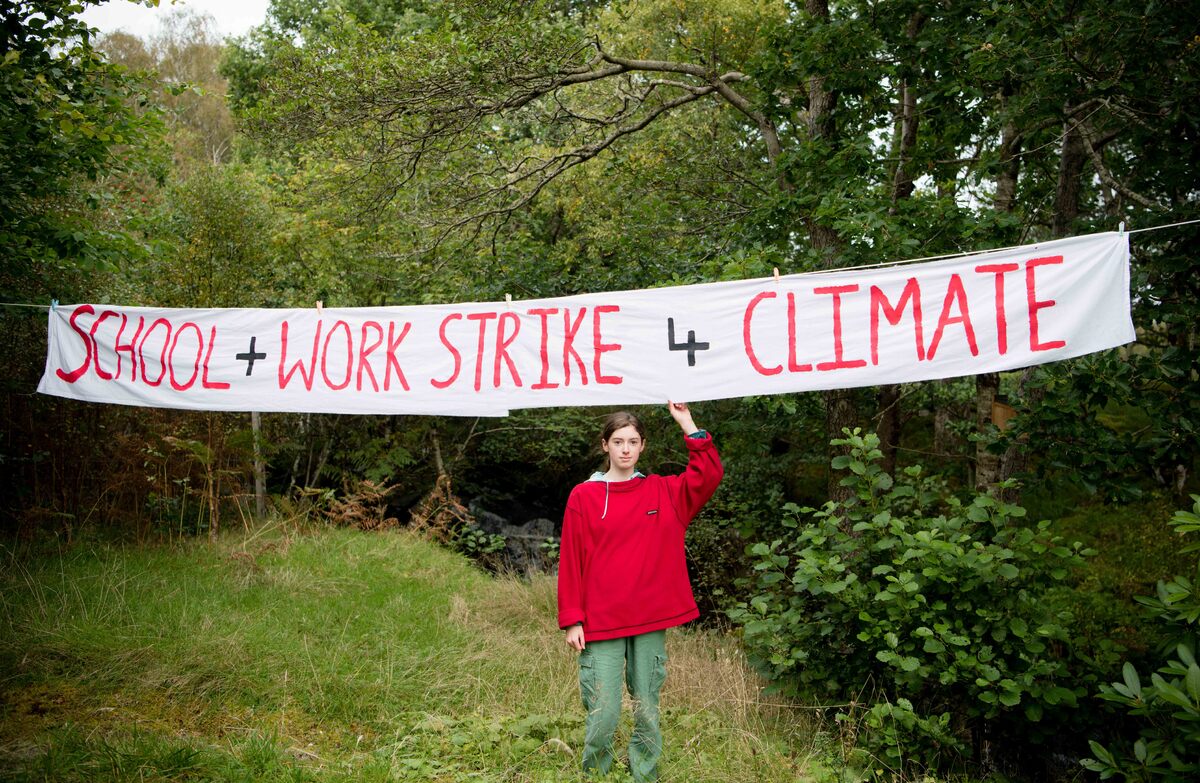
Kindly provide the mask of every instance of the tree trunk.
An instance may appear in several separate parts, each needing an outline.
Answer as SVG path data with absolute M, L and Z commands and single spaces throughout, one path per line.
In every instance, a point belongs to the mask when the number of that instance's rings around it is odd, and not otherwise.
M 1077 123 L 1068 116 L 1064 129 L 1064 134 L 1051 227 L 1052 235 L 1056 238 L 1068 236 L 1079 214 L 1082 183 L 1082 172 L 1088 156 Z
M 266 517 L 265 462 L 263 457 L 261 423 L 261 414 L 255 410 L 251 415 L 254 462 L 254 478 L 256 509 L 256 517 L 261 520 Z
M 843 429 L 852 429 L 859 425 L 857 408 L 854 399 L 854 389 L 835 389 L 824 392 L 827 440 L 843 437 Z M 849 488 L 840 485 L 842 475 L 830 469 L 827 487 L 829 499 L 839 503 L 847 499 L 852 495 Z M 830 457 L 849 453 L 849 449 L 830 447 Z
M 899 87 L 897 122 L 897 139 L 894 148 L 897 163 L 894 173 L 892 195 L 893 206 L 891 213 L 895 213 L 894 203 L 911 196 L 915 188 L 915 181 L 909 166 L 916 146 L 919 121 L 917 110 L 917 92 L 913 85 L 913 74 L 917 71 L 912 63 L 907 63 L 904 76 Z M 926 18 L 922 12 L 918 11 L 911 16 L 906 27 L 906 37 L 911 41 L 917 36 L 924 25 Z
M 952 420 L 951 411 L 948 405 L 939 403 L 935 406 L 934 415 L 933 448 L 936 454 L 949 455 L 955 450 L 954 436 L 950 426 Z M 943 379 L 934 382 L 944 387 L 953 381 L 949 379 Z
M 1014 210 L 1020 166 L 1021 137 L 1014 121 L 1009 118 L 1003 127 L 999 151 L 1000 160 L 996 183 L 996 193 L 994 207 L 997 212 L 1010 213 Z M 999 391 L 1000 377 L 998 373 L 985 373 L 976 376 L 976 430 L 981 436 L 990 433 L 992 424 L 992 407 Z M 985 491 L 1002 479 L 1002 456 L 988 450 L 990 439 L 982 438 L 976 442 L 975 457 L 975 486 L 978 491 Z M 1014 92 L 1007 88 L 1001 92 L 1001 111 L 1005 111 L 1008 100 Z
M 997 212 L 1010 213 L 1014 210 L 1020 166 L 1021 137 L 1013 119 L 1008 119 L 1003 127 L 999 153 L 1000 161 L 997 177 L 994 207 Z M 1012 95 L 1011 91 L 1005 90 L 1002 94 L 1002 110 L 1006 110 L 1004 106 Z
M 306 486 L 314 486 L 319 480 L 320 475 L 323 471 L 329 456 L 332 446 L 334 438 L 331 432 L 325 439 L 314 470 Z
M 998 392 L 1000 379 L 999 373 L 983 373 L 976 376 L 976 431 L 982 435 L 989 433 L 992 425 L 992 408 Z M 981 439 L 976 443 L 975 466 L 975 486 L 978 491 L 985 491 L 1000 480 L 1001 456 L 986 449 L 990 439 Z
M 1023 443 L 1015 442 L 1008 447 L 1000 458 L 1000 476 L 1005 479 L 1024 473 L 1028 469 L 1029 453 Z M 1028 410 L 1034 408 L 1043 400 L 1045 392 L 1042 386 L 1026 390 L 1027 385 L 1033 374 L 1035 368 L 1030 367 L 1023 371 L 1018 387 L 1018 395 L 1022 402 L 1022 407 Z M 999 496 L 1008 503 L 1019 503 L 1021 499 L 1021 492 L 1019 488 L 1002 491 Z
M 213 425 L 214 413 L 208 412 L 206 417 L 207 429 L 207 442 L 208 454 L 204 464 L 206 475 L 206 490 L 209 514 L 209 533 L 210 541 L 215 541 L 218 535 L 219 515 L 217 502 L 218 494 L 218 488 L 216 482 L 216 475 L 217 451 L 213 441 Z
M 881 467 L 890 475 L 895 475 L 901 422 L 900 411 L 900 386 L 896 384 L 889 384 L 879 387 L 878 402 L 880 410 L 877 431 L 883 456 Z
M 1068 105 L 1055 197 L 1051 227 L 1054 238 L 1064 237 L 1069 234 L 1080 212 L 1080 199 L 1082 188 L 1082 173 L 1088 157 L 1078 126 L 1070 117 L 1070 110 Z M 1028 451 L 1020 442 L 1013 442 L 1000 458 L 999 476 L 1002 480 L 1019 475 L 1027 470 L 1029 459 Z M 1027 368 L 1022 374 L 1019 384 L 1018 397 L 1021 401 L 1021 407 L 1028 410 L 1037 406 L 1045 395 L 1042 387 L 1026 390 L 1035 368 Z M 1022 495 L 1018 489 L 1002 492 L 1002 498 L 1008 502 L 1017 503 Z
M 431 428 L 431 441 L 437 477 L 440 478 L 446 474 L 446 472 L 441 450 L 439 434 L 437 427 Z
M 297 483 L 302 453 L 298 450 L 292 464 L 288 486 L 289 492 L 297 487 Z M 298 435 L 301 442 L 308 443 L 307 430 L 308 420 L 309 414 L 304 414 L 299 417 Z M 311 449 L 311 445 L 307 448 Z
M 894 153 L 897 160 L 893 181 L 891 214 L 896 214 L 898 202 L 911 196 L 916 188 L 910 165 L 918 138 L 919 116 L 917 112 L 917 91 L 913 84 L 913 74 L 916 70 L 910 62 L 899 90 L 896 142 L 894 146 Z M 897 384 L 888 384 L 880 387 L 878 396 L 879 416 L 877 431 L 883 456 L 881 467 L 891 476 L 895 473 L 900 432 L 900 390 Z M 911 41 L 918 35 L 927 18 L 919 10 L 910 17 L 906 30 L 906 36 Z
M 807 137 L 812 141 L 832 139 L 836 131 L 833 114 L 837 100 L 836 94 L 826 88 L 826 79 L 822 76 L 811 76 L 807 81 L 808 104 L 805 116 Z M 858 421 L 851 390 L 836 389 L 822 393 L 826 411 L 825 442 L 842 437 L 842 428 L 852 428 Z M 820 253 L 824 268 L 834 268 L 842 245 L 841 239 L 836 230 L 807 216 L 804 221 L 810 245 Z M 850 496 L 849 489 L 840 486 L 840 477 L 830 471 L 827 487 L 828 498 L 841 502 Z M 805 9 L 813 18 L 827 21 L 829 17 L 828 0 L 805 0 Z M 845 451 L 830 448 L 830 458 Z

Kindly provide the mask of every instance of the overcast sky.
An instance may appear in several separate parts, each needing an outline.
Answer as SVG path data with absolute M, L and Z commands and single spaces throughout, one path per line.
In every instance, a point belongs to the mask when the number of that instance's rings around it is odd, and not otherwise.
M 161 0 L 158 8 L 150 8 L 125 0 L 110 0 L 98 6 L 89 6 L 82 16 L 87 23 L 105 33 L 121 30 L 145 39 L 158 29 L 159 19 L 174 7 L 183 7 L 212 16 L 215 20 L 218 31 L 224 36 L 239 35 L 263 21 L 267 12 L 268 0 L 175 0 Z

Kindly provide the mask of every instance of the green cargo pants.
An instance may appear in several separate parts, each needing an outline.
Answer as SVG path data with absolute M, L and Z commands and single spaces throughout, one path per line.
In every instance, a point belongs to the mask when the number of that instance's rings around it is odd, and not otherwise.
M 629 746 L 629 765 L 635 781 L 655 781 L 662 745 L 659 717 L 659 693 L 666 676 L 665 630 L 660 630 L 639 635 L 603 641 L 588 641 L 579 656 L 581 693 L 587 713 L 583 757 L 584 772 L 602 775 L 608 772 L 614 760 L 614 735 L 620 718 L 623 678 L 634 703 L 634 729 Z

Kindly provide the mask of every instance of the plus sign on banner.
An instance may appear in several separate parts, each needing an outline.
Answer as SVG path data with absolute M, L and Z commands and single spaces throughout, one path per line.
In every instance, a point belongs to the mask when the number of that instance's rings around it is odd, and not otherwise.
M 460 415 L 504 415 L 511 409 L 571 405 L 618 405 L 706 399 L 908 382 L 1004 370 L 1064 359 L 1121 345 L 1136 339 L 1129 311 L 1129 249 L 1125 234 L 1107 233 L 913 265 L 502 303 L 468 303 L 406 307 L 326 309 L 162 309 L 86 304 L 57 307 L 50 312 L 48 360 L 38 391 L 88 401 L 207 410 Z

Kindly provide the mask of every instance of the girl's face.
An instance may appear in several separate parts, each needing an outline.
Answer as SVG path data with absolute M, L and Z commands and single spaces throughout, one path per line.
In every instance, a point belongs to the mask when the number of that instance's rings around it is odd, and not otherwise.
M 644 448 L 645 443 L 634 426 L 628 425 L 615 430 L 607 441 L 602 441 L 603 451 L 607 454 L 613 466 L 622 470 L 631 469 L 635 466 Z

